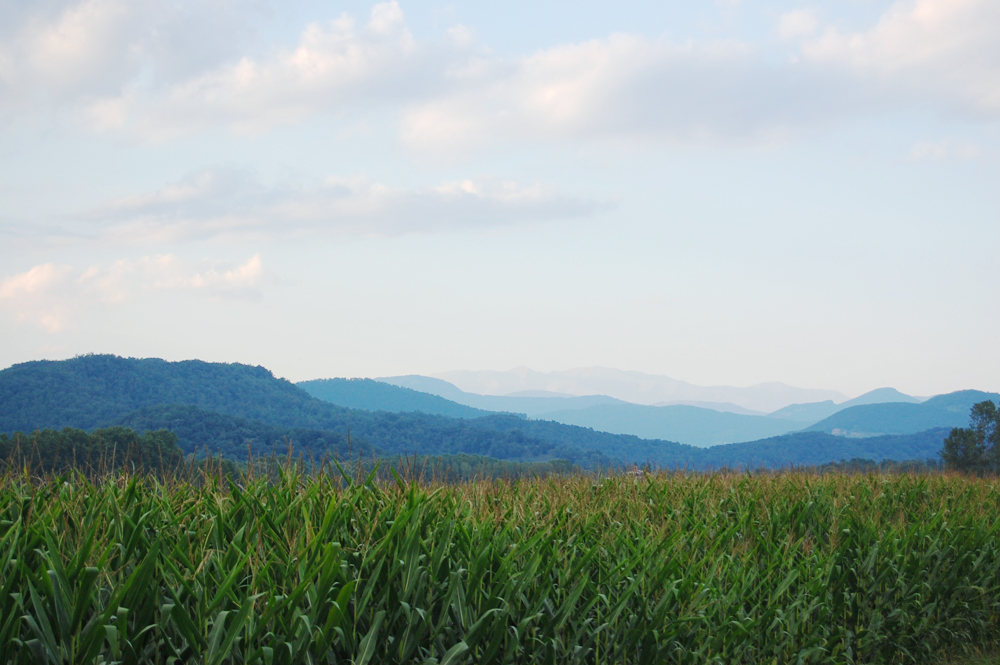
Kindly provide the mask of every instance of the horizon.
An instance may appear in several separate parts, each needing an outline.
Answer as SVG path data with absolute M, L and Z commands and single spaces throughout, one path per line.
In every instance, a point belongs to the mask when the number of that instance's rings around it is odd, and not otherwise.
M 638 401 L 606 393 L 580 391 L 574 392 L 563 392 L 538 388 L 519 389 L 506 392 L 499 390 L 482 390 L 467 382 L 455 381 L 453 374 L 517 374 L 521 370 L 544 376 L 566 374 L 581 370 L 605 370 L 627 374 L 635 374 L 652 379 L 665 379 L 697 389 L 727 389 L 746 390 L 771 386 L 778 386 L 804 392 L 808 391 L 836 393 L 840 391 L 811 386 L 797 386 L 781 381 L 762 382 L 743 386 L 730 384 L 700 385 L 665 375 L 601 366 L 579 367 L 540 372 L 525 366 L 517 366 L 507 370 L 454 370 L 425 374 L 411 374 L 348 376 L 315 376 L 304 378 L 289 378 L 264 365 L 238 361 L 213 361 L 196 358 L 169 359 L 160 357 L 140 357 L 88 352 L 75 355 L 69 358 L 38 358 L 20 362 L 0 368 L 0 373 L 15 365 L 36 362 L 57 362 L 90 356 L 106 355 L 135 360 L 161 360 L 172 363 L 190 361 L 259 366 L 269 371 L 276 378 L 295 384 L 313 381 L 336 380 L 370 380 L 384 382 L 388 379 L 419 377 L 440 380 L 465 393 L 486 396 L 515 396 L 519 393 L 547 393 L 553 396 L 583 397 L 605 395 L 634 404 L 655 406 L 676 404 L 707 405 L 737 404 L 730 402 L 683 398 L 670 401 L 662 400 L 663 404 Z M 880 390 L 892 390 L 924 402 L 932 397 L 963 391 L 997 392 L 974 386 L 968 386 L 960 389 L 924 395 L 916 395 L 899 390 L 893 386 L 879 386 L 855 395 L 842 393 L 829 400 L 839 405 Z M 810 402 L 788 402 L 789 405 Z
M 1000 242 L 1000 4 L 986 0 L 873 0 L 864 3 L 728 0 L 711 3 L 512 2 L 496 6 L 462 0 L 180 3 L 163 0 L 54 0 L 0 6 L 0 366 L 90 352 L 261 365 L 294 382 L 322 377 L 432 376 L 477 368 L 532 368 L 540 373 L 599 366 L 674 378 L 694 385 L 746 387 L 772 382 L 855 397 L 884 386 L 922 397 L 971 388 L 999 393 L 1000 265 L 992 254 Z

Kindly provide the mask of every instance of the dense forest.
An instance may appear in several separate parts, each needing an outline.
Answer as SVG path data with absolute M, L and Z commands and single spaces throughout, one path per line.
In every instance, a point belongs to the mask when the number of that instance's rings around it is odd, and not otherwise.
M 817 465 L 844 459 L 865 458 L 880 462 L 886 459 L 905 460 L 937 458 L 949 431 L 946 427 L 907 435 L 892 435 L 864 438 L 848 438 L 820 432 L 798 432 L 752 442 L 729 444 L 702 449 L 699 468 L 719 468 L 738 465 L 748 468 L 774 468 Z
M 166 428 L 178 433 L 178 446 L 186 453 L 204 450 L 238 460 L 246 459 L 249 450 L 255 456 L 271 454 L 273 450 L 284 451 L 290 443 L 294 453 L 319 458 L 328 452 L 338 457 L 411 454 L 432 455 L 475 455 L 522 462 L 562 459 L 589 468 L 605 467 L 621 463 L 618 457 L 608 457 L 579 447 L 534 437 L 517 428 L 501 429 L 487 426 L 481 427 L 459 421 L 419 413 L 403 414 L 356 411 L 346 427 L 339 430 L 324 430 L 301 427 L 283 427 L 209 411 L 182 404 L 146 406 L 116 419 L 115 424 L 131 427 L 139 431 Z M 520 418 L 512 417 L 515 422 L 525 423 Z
M 975 404 L 983 401 L 1000 399 L 1000 394 L 971 390 L 964 390 L 933 397 L 921 403 L 884 403 L 853 406 L 842 410 L 825 419 L 806 428 L 811 431 L 834 433 L 840 432 L 858 435 L 887 434 L 911 434 L 934 428 L 947 428 L 960 427 L 967 424 L 970 410 Z
M 352 378 L 335 378 L 300 382 L 295 384 L 314 397 L 343 407 L 376 411 L 403 412 L 419 412 L 458 418 L 474 418 L 489 415 L 489 411 L 460 404 L 438 396 L 370 379 Z
M 664 468 L 771 468 L 823 464 L 845 459 L 923 459 L 937 456 L 948 430 L 938 429 L 904 435 L 851 439 L 820 432 L 800 432 L 751 442 L 700 448 L 668 441 L 646 439 L 507 414 L 494 414 L 468 419 L 416 412 L 397 413 L 345 408 L 314 398 L 302 389 L 260 367 L 187 361 L 174 363 L 153 359 L 129 359 L 112 356 L 84 356 L 65 361 L 25 363 L 0 371 L 0 432 L 31 432 L 38 428 L 91 430 L 111 426 L 124 426 L 142 433 L 166 429 L 176 434 L 178 447 L 184 455 L 196 451 L 238 460 L 285 450 L 291 444 L 294 454 L 319 458 L 329 453 L 346 459 L 349 450 L 355 455 L 471 455 L 521 463 L 560 460 L 590 469 L 639 463 Z
M 116 469 L 152 471 L 171 471 L 183 463 L 184 459 L 174 433 L 164 429 L 147 431 L 141 435 L 131 429 L 123 427 L 112 427 L 88 432 L 71 427 L 60 430 L 44 429 L 28 434 L 17 432 L 10 436 L 0 432 L 0 470 L 28 468 L 37 473 L 60 473 L 75 469 L 101 474 Z

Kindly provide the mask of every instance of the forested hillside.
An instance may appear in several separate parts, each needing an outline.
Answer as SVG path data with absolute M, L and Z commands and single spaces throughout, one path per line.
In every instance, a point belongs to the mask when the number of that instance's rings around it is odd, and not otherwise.
M 700 468 L 717 468 L 739 465 L 748 468 L 773 468 L 820 465 L 830 462 L 857 458 L 873 460 L 877 462 L 887 459 L 900 460 L 922 460 L 930 458 L 937 459 L 950 430 L 944 427 L 921 432 L 903 435 L 888 435 L 864 438 L 848 438 L 821 432 L 798 432 L 756 441 L 716 446 L 701 450 Z
M 602 404 L 627 404 L 627 402 L 604 395 L 570 396 L 484 395 L 462 391 L 451 383 L 438 379 L 416 375 L 381 377 L 377 381 L 426 393 L 436 395 L 453 402 L 483 410 L 494 412 L 524 414 L 529 417 L 539 417 L 548 412 L 586 408 Z
M 428 455 L 478 455 L 504 460 L 528 462 L 561 459 L 589 468 L 622 463 L 620 456 L 606 457 L 578 445 L 570 445 L 529 435 L 518 427 L 500 428 L 472 421 L 456 420 L 424 414 L 397 414 L 357 410 L 348 413 L 351 437 L 350 452 L 355 456 L 415 454 Z M 347 427 L 335 431 L 277 426 L 203 410 L 189 405 L 154 405 L 123 415 L 115 423 L 143 431 L 167 428 L 177 433 L 179 446 L 187 453 L 207 448 L 211 454 L 219 453 L 237 460 L 245 459 L 250 445 L 255 456 L 270 454 L 273 449 L 283 453 L 290 441 L 295 455 L 301 453 L 318 458 L 329 452 L 343 458 L 348 457 Z M 511 416 L 514 423 L 526 421 Z
M 633 404 L 605 404 L 574 410 L 566 410 L 543 414 L 539 418 L 620 434 L 632 434 L 643 438 L 671 440 L 702 447 L 734 442 L 753 440 L 782 434 L 805 428 L 809 423 L 769 417 L 722 412 L 688 405 L 652 406 Z
M 194 406 L 182 404 L 146 406 L 115 419 L 112 423 L 142 432 L 167 428 L 176 434 L 178 447 L 186 454 L 207 452 L 212 455 L 220 454 L 227 458 L 242 460 L 250 453 L 256 457 L 274 453 L 285 454 L 291 442 L 295 454 L 311 455 L 319 459 L 328 453 L 345 458 L 350 450 L 353 456 L 370 456 L 377 451 L 363 439 L 353 438 L 349 446 L 346 432 L 271 425 L 262 422 L 200 409 Z
M 124 358 L 110 355 L 87 355 L 63 361 L 37 361 L 15 365 L 0 372 L 0 431 L 31 431 L 37 428 L 60 428 L 68 426 L 91 430 L 145 405 L 183 403 L 209 410 L 280 425 L 340 429 L 345 417 L 345 410 L 314 399 L 288 381 L 276 378 L 266 368 L 237 364 L 209 363 L 196 360 L 171 362 L 155 359 Z
M 204 450 L 238 460 L 246 457 L 248 445 L 255 455 L 285 450 L 290 440 L 296 455 L 348 454 L 347 433 L 351 433 L 351 451 L 356 455 L 476 455 L 517 462 L 562 459 L 585 468 L 647 462 L 658 466 L 700 468 L 743 465 L 774 467 L 819 464 L 858 457 L 872 459 L 910 459 L 937 456 L 944 433 L 928 432 L 905 436 L 851 439 L 812 432 L 702 449 L 669 441 L 646 439 L 507 414 L 461 419 L 425 413 L 394 413 L 344 408 L 316 399 L 291 383 L 275 378 L 266 368 L 187 361 L 178 363 L 103 356 L 87 356 L 61 362 L 24 363 L 0 372 L 0 432 L 32 432 L 36 427 L 93 429 L 110 425 L 126 426 L 144 432 L 168 429 L 176 434 L 181 451 Z M 967 421 L 967 410 L 962 410 L 963 397 L 943 396 L 936 407 L 953 410 L 961 425 Z M 922 406 L 904 404 L 876 406 Z
M 492 412 L 457 403 L 439 396 L 370 379 L 358 379 L 334 378 L 300 382 L 295 384 L 313 397 L 347 408 L 396 412 L 419 412 L 459 418 L 474 418 L 487 415 Z
M 126 427 L 112 427 L 88 432 L 79 429 L 65 428 L 61 430 L 43 429 L 30 434 L 16 433 L 12 436 L 0 432 L 0 472 L 8 468 L 17 471 L 28 468 L 35 473 L 63 473 L 73 468 L 100 473 L 123 468 L 150 471 L 170 471 L 183 462 L 183 453 L 177 445 L 177 435 L 164 429 L 146 431 L 141 435 Z
M 892 403 L 872 404 L 849 407 L 807 428 L 810 431 L 823 432 L 853 436 L 870 436 L 882 434 L 909 434 L 936 428 L 962 427 L 968 423 L 969 411 L 974 404 L 989 400 L 998 401 L 1000 394 L 971 390 L 965 390 L 933 397 L 921 403 Z

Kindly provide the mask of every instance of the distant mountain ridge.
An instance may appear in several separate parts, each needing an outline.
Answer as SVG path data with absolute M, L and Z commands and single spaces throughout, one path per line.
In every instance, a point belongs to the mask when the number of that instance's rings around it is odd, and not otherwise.
M 249 448 L 294 443 L 295 452 L 319 457 L 332 448 L 342 454 L 347 446 L 347 430 L 352 433 L 353 449 L 379 455 L 402 453 L 433 455 L 471 454 L 516 461 L 564 459 L 587 468 L 617 463 L 649 462 L 663 466 L 697 469 L 739 465 L 778 466 L 824 463 L 854 457 L 901 459 L 936 455 L 947 428 L 864 439 L 850 439 L 821 432 L 798 432 L 746 443 L 700 448 L 671 441 L 604 432 L 547 420 L 526 420 L 519 415 L 493 414 L 466 420 L 426 413 L 374 411 L 344 408 L 315 398 L 262 367 L 194 361 L 171 362 L 110 356 L 84 356 L 65 361 L 40 361 L 20 364 L 0 371 L 0 433 L 30 432 L 36 427 L 93 429 L 108 424 L 122 424 L 142 430 L 169 428 L 183 438 L 187 450 L 210 445 L 237 459 Z M 1000 395 L 965 391 L 932 398 L 923 404 L 860 405 L 846 410 L 892 407 L 930 408 L 966 423 L 969 402 Z M 528 398 L 555 404 L 567 398 Z M 344 383 L 367 389 L 368 383 Z
M 644 438 L 669 440 L 703 447 L 722 444 L 749 441 L 771 436 L 776 436 L 803 429 L 847 407 L 886 401 L 917 403 L 918 399 L 889 388 L 876 389 L 839 405 L 830 400 L 816 403 L 790 405 L 770 414 L 760 414 L 732 404 L 698 402 L 694 404 L 648 405 L 635 404 L 600 395 L 565 397 L 546 391 L 525 391 L 511 395 L 482 395 L 466 392 L 441 379 L 416 375 L 380 378 L 376 380 L 445 398 L 458 403 L 494 411 L 523 413 L 532 418 L 553 420 L 564 424 L 582 426 L 613 433 L 634 435 Z M 939 418 L 923 429 L 946 425 Z M 351 403 L 361 407 L 361 402 Z
M 837 404 L 830 400 L 819 402 L 789 405 L 769 414 L 768 417 L 815 423 L 847 408 L 862 405 L 884 403 L 918 403 L 923 400 L 887 387 L 873 390 L 850 400 Z
M 863 404 L 846 408 L 808 427 L 806 431 L 817 431 L 852 437 L 861 437 L 888 434 L 908 434 L 936 427 L 964 427 L 969 423 L 969 411 L 976 402 L 1000 400 L 1000 394 L 971 390 L 965 390 L 933 397 L 919 403 L 895 403 Z
M 491 411 L 476 408 L 452 401 L 439 396 L 370 379 L 347 378 L 335 378 L 305 381 L 295 384 L 312 396 L 344 407 L 377 411 L 382 410 L 392 412 L 419 412 L 467 419 L 490 415 Z
M 483 395 L 466 392 L 443 380 L 419 375 L 406 375 L 408 376 L 382 377 L 374 380 L 381 382 L 416 391 L 432 394 L 462 405 L 493 412 L 524 414 L 529 417 L 537 417 L 541 414 L 558 410 L 584 408 L 601 404 L 626 404 L 620 400 L 602 395 L 592 395 L 575 397 L 508 395 Z
M 778 382 L 763 383 L 748 387 L 716 386 L 699 386 L 665 376 L 601 367 L 589 367 L 544 373 L 522 367 L 507 371 L 454 371 L 438 373 L 432 377 L 447 381 L 464 391 L 478 394 L 497 396 L 528 390 L 540 390 L 577 395 L 606 395 L 622 401 L 650 405 L 660 402 L 692 401 L 725 403 L 729 402 L 750 410 L 769 413 L 790 404 L 831 400 L 840 403 L 848 398 L 837 391 L 817 389 L 802 389 Z
M 619 434 L 630 434 L 649 439 L 664 439 L 702 447 L 755 440 L 785 434 L 808 427 L 810 423 L 712 410 L 688 405 L 652 406 L 629 404 L 604 404 L 576 410 L 566 410 L 541 414 L 538 418 Z

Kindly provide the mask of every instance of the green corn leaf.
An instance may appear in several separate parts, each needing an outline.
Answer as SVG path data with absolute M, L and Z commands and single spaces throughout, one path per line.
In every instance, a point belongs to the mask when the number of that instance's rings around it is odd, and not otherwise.
M 385 611 L 379 611 L 375 615 L 368 632 L 360 642 L 359 649 L 357 657 L 354 661 L 354 665 L 367 665 L 373 656 L 376 650 L 376 643 L 381 626 L 385 615 Z

